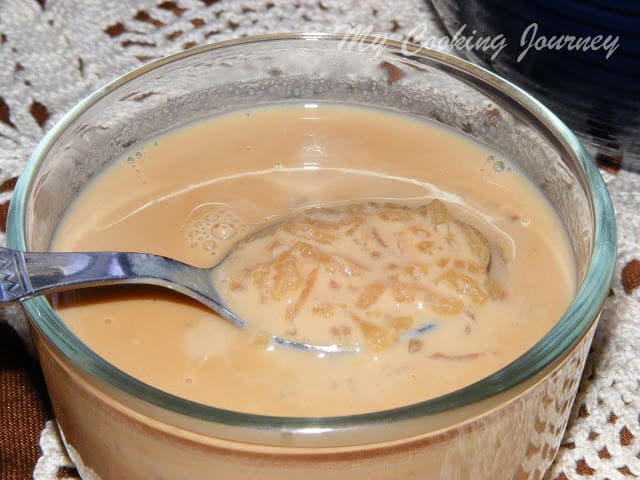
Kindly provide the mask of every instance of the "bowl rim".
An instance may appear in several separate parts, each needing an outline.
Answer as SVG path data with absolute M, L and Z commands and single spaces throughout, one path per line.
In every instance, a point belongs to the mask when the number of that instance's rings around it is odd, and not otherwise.
M 22 302 L 30 321 L 74 366 L 132 396 L 175 413 L 228 426 L 278 430 L 311 435 L 328 430 L 343 430 L 375 423 L 406 420 L 451 410 L 486 399 L 527 381 L 556 361 L 580 338 L 597 319 L 608 293 L 614 270 L 616 251 L 616 229 L 612 204 L 603 180 L 595 164 L 572 131 L 540 102 L 515 85 L 482 67 L 452 55 L 409 43 L 369 35 L 318 33 L 287 33 L 252 36 L 202 45 L 155 60 L 129 71 L 96 90 L 74 106 L 48 131 L 30 156 L 17 182 L 9 209 L 7 224 L 7 243 L 10 248 L 26 250 L 26 207 L 36 174 L 50 148 L 80 114 L 123 84 L 152 70 L 185 58 L 230 47 L 246 46 L 256 43 L 310 41 L 334 42 L 359 41 L 367 45 L 399 52 L 404 55 L 422 57 L 441 66 L 485 83 L 516 101 L 535 117 L 576 160 L 582 180 L 591 189 L 587 192 L 594 216 L 593 251 L 582 283 L 577 290 L 575 298 L 560 319 L 542 339 L 510 364 L 477 382 L 430 400 L 381 411 L 351 415 L 320 417 L 282 417 L 238 412 L 205 405 L 169 394 L 140 381 L 113 366 L 93 352 L 68 330 L 44 297 L 36 297 Z

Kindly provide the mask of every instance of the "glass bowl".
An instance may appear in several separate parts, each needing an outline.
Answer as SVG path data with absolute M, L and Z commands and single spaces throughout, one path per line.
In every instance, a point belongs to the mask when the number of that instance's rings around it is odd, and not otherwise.
M 379 107 L 435 121 L 506 154 L 541 188 L 566 226 L 576 258 L 579 289 L 573 302 L 549 333 L 514 362 L 478 382 L 437 398 L 390 410 L 357 415 L 315 418 L 261 416 L 219 409 L 178 398 L 143 383 L 107 363 L 74 336 L 43 296 L 23 302 L 65 445 L 83 478 L 188 479 L 368 479 L 446 478 L 450 479 L 541 478 L 558 451 L 600 311 L 609 289 L 615 257 L 615 227 L 612 207 L 600 175 L 572 132 L 550 112 L 522 90 L 483 69 L 451 56 L 379 38 L 309 34 L 265 36 L 221 43 L 185 51 L 138 68 L 102 88 L 75 107 L 44 138 L 31 157 L 17 184 L 8 219 L 8 245 L 21 250 L 47 250 L 55 227 L 74 197 L 97 173 L 131 147 L 172 128 L 219 113 L 281 102 L 334 102 Z M 233 168 L 232 159 L 219 159 L 224 168 Z

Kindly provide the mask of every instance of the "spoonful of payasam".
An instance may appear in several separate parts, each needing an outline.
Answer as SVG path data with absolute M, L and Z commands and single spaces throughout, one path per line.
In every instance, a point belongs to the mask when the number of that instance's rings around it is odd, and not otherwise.
M 405 341 L 415 349 L 420 336 L 435 326 L 437 318 L 473 313 L 475 306 L 504 298 L 505 290 L 490 275 L 491 247 L 485 236 L 474 227 L 453 217 L 441 200 L 433 200 L 416 207 L 394 203 L 376 202 L 346 204 L 331 208 L 319 207 L 305 209 L 243 239 L 214 267 L 206 269 L 194 267 L 170 258 L 143 253 L 109 252 L 76 253 L 0 251 L 0 301 L 6 303 L 25 299 L 32 296 L 83 287 L 113 284 L 149 284 L 168 288 L 197 300 L 236 326 L 252 333 L 257 344 L 272 344 L 321 353 L 357 352 L 364 348 L 380 350 Z

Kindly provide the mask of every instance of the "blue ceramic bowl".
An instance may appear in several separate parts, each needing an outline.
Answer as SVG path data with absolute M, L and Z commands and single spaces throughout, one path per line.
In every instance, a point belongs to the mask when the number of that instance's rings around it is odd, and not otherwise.
M 459 53 L 485 66 L 527 90 L 548 106 L 576 132 L 599 159 L 635 170 L 640 170 L 640 5 L 636 0 L 558 0 L 551 2 L 540 0 L 471 0 L 463 2 L 452 0 L 432 0 L 448 31 L 453 36 L 473 38 L 468 47 L 458 49 Z M 482 49 L 478 42 L 486 37 L 492 39 L 496 47 L 506 45 L 501 49 Z

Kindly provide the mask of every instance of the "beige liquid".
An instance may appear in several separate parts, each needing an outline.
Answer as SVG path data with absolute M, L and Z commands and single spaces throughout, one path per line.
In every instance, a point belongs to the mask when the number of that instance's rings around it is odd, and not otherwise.
M 444 250 L 430 260 L 420 284 L 458 302 L 458 312 L 443 312 L 419 295 L 404 303 L 392 294 L 393 275 L 384 279 L 389 290 L 376 307 L 357 305 L 369 271 L 381 262 L 380 256 L 358 257 L 361 274 L 356 284 L 340 279 L 348 306 L 340 312 L 358 312 L 376 327 L 391 331 L 391 341 L 375 342 L 353 315 L 331 318 L 335 324 L 318 327 L 324 307 L 334 296 L 330 275 L 313 284 L 313 293 L 293 320 L 296 328 L 281 323 L 288 305 L 300 298 L 300 288 L 278 299 L 257 295 L 248 283 L 238 290 L 239 273 L 227 275 L 228 296 L 252 325 L 277 334 L 362 345 L 360 354 L 318 355 L 272 347 L 258 333 L 238 330 L 197 304 L 163 290 L 144 287 L 107 288 L 59 296 L 57 308 L 68 327 L 103 358 L 142 381 L 176 395 L 212 406 L 261 414 L 295 416 L 343 415 L 385 409 L 422 401 L 468 385 L 512 362 L 545 334 L 566 308 L 575 290 L 575 269 L 570 245 L 561 224 L 539 193 L 499 155 L 442 128 L 403 117 L 364 109 L 322 105 L 274 107 L 243 112 L 198 123 L 155 140 L 122 158 L 96 179 L 74 203 L 59 228 L 52 246 L 57 250 L 110 250 L 149 251 L 205 267 L 213 265 L 243 236 L 310 206 L 340 206 L 373 201 L 416 210 L 439 198 L 455 222 L 469 223 L 489 242 L 491 254 L 490 270 L 475 271 L 486 298 L 481 301 L 440 276 L 453 264 L 456 256 Z M 238 271 L 244 271 L 267 259 L 264 247 L 243 258 Z M 403 339 L 402 332 L 426 322 L 436 326 L 415 340 Z M 374 225 L 388 247 L 401 225 Z M 500 287 L 497 296 L 482 281 L 487 276 Z M 468 249 L 457 252 L 467 264 L 475 260 Z M 386 265 L 399 262 L 396 251 L 383 257 Z M 348 256 L 351 247 L 327 253 Z M 448 229 L 437 241 L 446 246 Z M 450 256 L 449 267 L 437 262 Z

